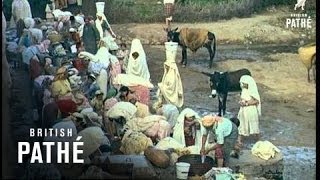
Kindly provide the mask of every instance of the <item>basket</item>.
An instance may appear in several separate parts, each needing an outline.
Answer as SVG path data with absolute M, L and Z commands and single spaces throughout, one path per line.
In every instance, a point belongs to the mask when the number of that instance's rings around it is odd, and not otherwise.
M 212 157 L 206 156 L 204 163 L 201 162 L 201 155 L 195 154 L 191 154 L 187 155 L 184 155 L 178 158 L 178 162 L 185 162 L 190 164 L 191 165 L 189 171 L 188 176 L 201 176 L 205 174 L 207 172 L 213 167 L 215 166 L 215 161 L 211 158 Z

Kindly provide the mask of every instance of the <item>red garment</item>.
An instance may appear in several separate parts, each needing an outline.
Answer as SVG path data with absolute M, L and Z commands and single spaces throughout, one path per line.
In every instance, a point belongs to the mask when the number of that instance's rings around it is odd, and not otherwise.
M 31 59 L 30 64 L 30 76 L 31 80 L 33 80 L 39 76 L 40 76 L 43 70 L 40 64 L 40 62 L 34 59 Z
M 144 86 L 132 86 L 131 85 L 130 90 L 134 92 L 132 93 L 137 97 L 139 102 L 144 104 L 149 105 L 150 99 L 150 92 L 148 88 Z
M 85 63 L 83 59 L 75 59 L 73 62 L 73 66 L 80 72 L 84 71 L 86 68 L 86 67 Z
M 167 17 L 169 17 L 173 15 L 174 9 L 174 4 L 170 3 L 166 3 L 165 5 L 164 3 L 165 15 Z
M 56 102 L 61 113 L 64 117 L 68 116 L 73 113 L 77 111 L 77 106 L 75 102 L 73 100 L 69 99 L 65 99 L 63 100 L 59 100 Z
M 215 151 L 215 157 L 218 159 L 223 159 L 224 158 L 222 146 L 221 148 L 220 146 L 216 148 Z
M 187 147 L 190 146 L 196 145 L 195 144 L 195 138 L 192 136 L 185 136 L 185 143 Z

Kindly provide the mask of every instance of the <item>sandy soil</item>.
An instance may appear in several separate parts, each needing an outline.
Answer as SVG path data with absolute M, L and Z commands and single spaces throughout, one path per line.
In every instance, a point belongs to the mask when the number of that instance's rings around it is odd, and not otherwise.
M 281 27 L 278 20 L 291 14 L 281 11 L 277 11 L 242 19 L 236 18 L 229 20 L 210 23 L 188 24 L 178 24 L 174 23 L 173 27 L 195 27 L 206 28 L 215 33 L 218 41 L 217 52 L 215 59 L 215 63 L 212 69 L 207 69 L 208 57 L 208 53 L 205 48 L 199 50 L 194 54 L 189 51 L 188 54 L 189 59 L 187 68 L 178 67 L 181 75 L 184 88 L 185 106 L 200 109 L 206 111 L 217 112 L 218 108 L 218 104 L 217 99 L 208 98 L 210 91 L 207 77 L 199 72 L 204 71 L 209 72 L 218 71 L 231 71 L 243 68 L 248 68 L 257 82 L 262 100 L 262 116 L 260 120 L 260 126 L 263 140 L 268 140 L 277 145 L 290 146 L 308 146 L 315 147 L 316 128 L 315 124 L 316 116 L 315 109 L 316 105 L 315 98 L 316 92 L 315 83 L 307 83 L 307 70 L 300 61 L 297 52 L 298 45 L 289 42 L 297 41 L 301 40 L 300 36 L 302 32 L 294 31 L 285 28 L 285 21 Z M 140 38 L 145 45 L 152 80 L 155 85 L 161 80 L 163 73 L 163 63 L 165 59 L 165 52 L 163 42 L 165 41 L 166 35 L 163 29 L 163 24 L 128 24 L 124 25 L 113 25 L 114 30 L 121 40 L 130 44 L 131 38 Z M 239 109 L 238 101 L 239 99 L 239 93 L 233 93 L 229 95 L 227 102 L 227 111 L 232 115 L 236 116 Z M 279 46 L 263 46 L 256 48 L 247 44 L 250 40 L 255 44 L 259 39 L 260 44 L 281 44 L 286 46 L 285 50 Z M 179 49 L 176 57 L 177 63 L 181 58 L 181 49 Z M 314 30 L 310 30 L 311 34 L 311 40 L 315 35 Z M 308 36 L 304 41 L 308 42 Z M 230 44 L 238 44 L 238 46 L 234 46 Z M 150 44 L 159 46 L 149 46 Z

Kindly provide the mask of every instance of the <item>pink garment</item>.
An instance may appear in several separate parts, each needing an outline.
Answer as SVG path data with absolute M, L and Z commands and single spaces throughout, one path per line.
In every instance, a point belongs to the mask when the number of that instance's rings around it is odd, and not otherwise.
M 121 66 L 119 62 L 115 62 L 117 63 L 112 64 L 110 72 L 112 80 L 119 74 L 121 73 Z
M 107 111 L 110 109 L 112 108 L 110 107 L 112 107 L 118 102 L 116 98 L 112 97 L 114 98 L 107 99 L 104 103 L 104 110 Z
M 38 45 L 37 46 L 39 50 L 41 53 L 45 53 L 49 52 L 48 49 L 51 42 L 49 41 L 51 40 L 45 40 L 43 41 Z
M 150 128 L 146 131 L 145 130 L 145 134 L 149 137 L 154 137 L 158 140 L 161 140 L 167 137 L 169 137 L 171 129 L 171 128 L 170 124 L 167 121 L 163 120 L 159 120 L 161 121 L 157 122 Z
M 144 104 L 149 105 L 150 99 L 150 92 L 148 88 L 143 86 L 129 86 L 130 90 L 132 90 L 134 95 L 136 95 L 136 98 L 137 96 L 139 102 Z

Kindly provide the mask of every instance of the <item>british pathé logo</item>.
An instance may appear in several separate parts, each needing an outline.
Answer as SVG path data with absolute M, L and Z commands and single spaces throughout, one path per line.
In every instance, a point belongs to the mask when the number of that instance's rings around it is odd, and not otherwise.
M 286 18 L 286 28 L 305 28 L 309 29 L 312 28 L 311 24 L 312 22 L 310 16 L 309 16 L 306 14 L 291 14 L 290 18 Z

